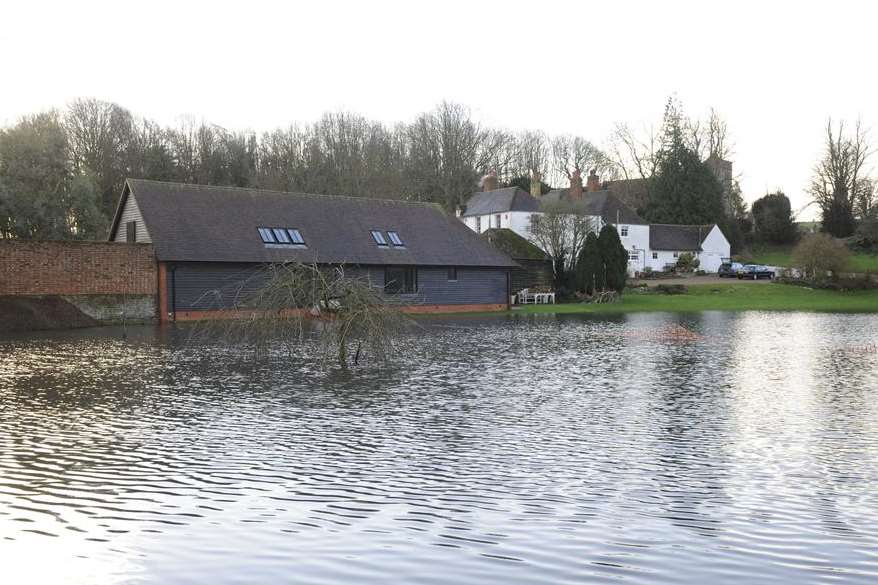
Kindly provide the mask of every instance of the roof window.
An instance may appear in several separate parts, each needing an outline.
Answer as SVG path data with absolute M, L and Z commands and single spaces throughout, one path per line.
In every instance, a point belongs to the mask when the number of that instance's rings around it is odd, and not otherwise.
M 272 228 L 266 227 L 258 227 L 258 232 L 263 243 L 267 245 L 289 247 L 300 247 L 305 246 L 305 241 L 299 230 L 295 228 L 288 228 L 276 227 Z
M 372 230 L 371 233 L 373 239 L 378 246 L 386 246 L 388 245 L 383 233 L 377 230 Z
M 397 232 L 393 231 L 388 231 L 387 234 L 392 244 L 397 247 L 403 247 L 404 244 Z

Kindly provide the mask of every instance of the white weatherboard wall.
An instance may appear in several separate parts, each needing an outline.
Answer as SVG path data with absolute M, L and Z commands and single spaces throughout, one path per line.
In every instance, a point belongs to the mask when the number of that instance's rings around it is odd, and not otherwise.
M 649 252 L 649 225 L 621 224 L 615 225 L 620 237 L 621 242 L 629 254 L 628 271 L 631 276 L 636 272 L 642 271 L 647 264 Z M 622 234 L 627 231 L 627 235 Z
M 648 257 L 646 265 L 650 267 L 654 271 L 662 271 L 668 265 L 675 265 L 677 261 L 678 256 L 681 252 L 658 250 L 651 250 Z
M 460 218 L 471 230 L 481 233 L 489 229 L 498 227 L 497 222 L 499 217 L 500 228 L 505 228 L 510 229 L 516 233 L 530 240 L 531 238 L 531 233 L 530 229 L 532 212 L 513 211 L 496 214 L 489 214 L 477 216 L 471 216 Z
M 702 250 L 699 255 L 700 264 L 699 268 L 707 272 L 717 272 L 721 264 L 723 258 L 731 257 L 730 244 L 718 226 L 714 226 L 702 243 Z

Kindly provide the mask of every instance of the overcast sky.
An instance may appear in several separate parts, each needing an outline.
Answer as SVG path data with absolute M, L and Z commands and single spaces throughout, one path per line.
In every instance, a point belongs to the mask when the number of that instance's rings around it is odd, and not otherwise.
M 689 116 L 705 116 L 711 106 L 727 119 L 734 143 L 734 164 L 748 202 L 775 188 L 783 188 L 797 209 L 808 202 L 804 192 L 828 116 L 853 120 L 861 115 L 878 142 L 878 9 L 868 2 L 626 2 L 388 2 L 184 2 L 65 2 L 55 5 L 31 0 L 7 3 L 0 11 L 0 123 L 12 122 L 22 114 L 63 105 L 75 97 L 94 97 L 119 103 L 136 113 L 169 124 L 188 114 L 229 128 L 258 130 L 314 119 L 327 110 L 349 110 L 384 121 L 408 120 L 444 99 L 466 103 L 482 122 L 511 129 L 541 129 L 551 133 L 576 133 L 602 146 L 615 122 L 658 123 L 667 97 L 675 92 Z

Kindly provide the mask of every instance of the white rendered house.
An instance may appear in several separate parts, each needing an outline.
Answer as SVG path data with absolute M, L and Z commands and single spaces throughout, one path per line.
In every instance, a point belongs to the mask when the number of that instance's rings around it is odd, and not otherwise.
M 608 223 L 616 227 L 623 245 L 629 254 L 629 274 L 633 275 L 648 268 L 658 272 L 675 263 L 680 254 L 689 252 L 700 260 L 699 269 L 715 273 L 724 259 L 730 257 L 730 243 L 717 225 L 683 225 L 649 224 L 632 209 L 609 191 L 601 188 L 598 177 L 593 171 L 588 178 L 588 190 L 583 190 L 581 178 L 577 175 L 571 177 L 571 188 L 554 190 L 543 195 L 539 195 L 539 181 L 534 182 L 530 193 L 518 187 L 498 189 L 496 175 L 487 175 L 483 181 L 484 191 L 473 194 L 459 216 L 466 225 L 478 233 L 494 228 L 507 228 L 536 244 L 531 231 L 532 218 L 543 214 L 544 207 L 561 202 L 576 204 L 581 214 L 592 219 L 597 231 Z
M 652 270 L 659 271 L 670 265 L 675 265 L 679 256 L 684 253 L 689 253 L 699 259 L 699 269 L 708 272 L 717 272 L 723 261 L 731 256 L 730 244 L 717 224 L 699 225 L 650 224 L 650 249 L 643 266 L 649 266 Z

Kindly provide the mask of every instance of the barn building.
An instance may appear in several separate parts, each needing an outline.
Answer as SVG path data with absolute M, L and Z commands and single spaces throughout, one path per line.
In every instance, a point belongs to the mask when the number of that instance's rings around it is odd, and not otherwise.
M 158 307 L 161 321 L 195 320 L 221 316 L 235 307 L 257 281 L 251 277 L 267 264 L 289 262 L 345 267 L 346 273 L 364 277 L 411 312 L 450 312 L 507 310 L 510 297 L 510 270 L 517 267 L 516 263 L 436 205 L 416 202 L 305 194 L 127 179 L 111 228 L 109 241 L 152 243 L 158 265 Z

